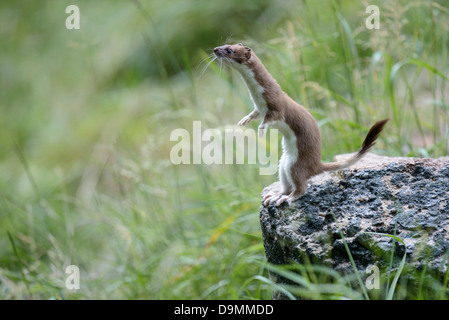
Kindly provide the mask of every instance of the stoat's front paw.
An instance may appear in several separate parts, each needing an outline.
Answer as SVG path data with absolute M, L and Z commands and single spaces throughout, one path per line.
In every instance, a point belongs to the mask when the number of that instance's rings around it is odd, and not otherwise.
M 246 116 L 239 121 L 238 124 L 239 126 L 243 126 L 250 122 L 253 119 L 248 115 Z
M 258 128 L 258 135 L 259 137 L 263 137 L 266 133 L 267 131 L 268 125 L 264 124 L 261 124 Z

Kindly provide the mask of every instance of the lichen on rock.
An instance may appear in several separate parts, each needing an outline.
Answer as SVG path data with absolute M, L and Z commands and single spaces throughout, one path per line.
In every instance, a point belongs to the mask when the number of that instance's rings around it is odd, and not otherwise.
M 302 264 L 304 256 L 314 264 L 320 264 L 345 272 L 350 272 L 351 266 L 339 230 L 343 233 L 358 269 L 363 270 L 371 264 L 384 265 L 391 262 L 393 240 L 388 237 L 378 236 L 365 233 L 370 232 L 395 235 L 404 241 L 406 248 L 396 242 L 394 253 L 398 260 L 407 251 L 407 263 L 417 269 L 427 268 L 441 274 L 446 272 L 449 247 L 449 157 L 434 159 L 381 157 L 373 154 L 369 154 L 352 168 L 335 173 L 326 173 L 312 178 L 305 194 L 290 206 L 261 206 L 260 219 L 266 254 L 268 262 L 275 264 L 287 264 L 294 260 Z M 281 185 L 277 182 L 262 190 L 262 197 L 268 192 L 278 191 Z M 340 155 L 335 160 L 340 160 L 351 155 Z

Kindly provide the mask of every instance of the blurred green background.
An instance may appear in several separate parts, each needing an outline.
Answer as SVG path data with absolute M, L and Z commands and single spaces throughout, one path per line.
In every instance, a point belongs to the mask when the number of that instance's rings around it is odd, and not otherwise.
M 243 42 L 255 51 L 288 94 L 310 110 L 319 123 L 323 141 L 323 161 L 329 161 L 337 154 L 357 151 L 368 129 L 375 121 L 388 117 L 392 118 L 373 152 L 387 155 L 438 157 L 448 154 L 449 81 L 449 4 L 445 1 L 322 1 L 300 0 L 276 1 L 206 0 L 38 1 L 1 1 L 0 15 L 0 298 L 9 299 L 262 299 L 271 297 L 258 218 L 261 188 L 277 180 L 277 176 L 260 176 L 258 165 L 172 165 L 169 157 L 171 148 L 170 133 L 178 127 L 192 131 L 192 121 L 201 119 L 203 129 L 234 125 L 251 110 L 250 99 L 241 79 L 229 70 L 220 71 L 214 63 L 204 70 L 214 47 L 229 42 Z M 68 30 L 65 26 L 67 5 L 79 6 L 81 17 L 81 30 Z M 80 290 L 67 290 L 65 267 L 72 264 L 80 267 Z M 380 30 L 368 30 L 365 25 L 367 5 L 378 5 L 380 10 Z M 248 127 L 257 128 L 255 121 Z

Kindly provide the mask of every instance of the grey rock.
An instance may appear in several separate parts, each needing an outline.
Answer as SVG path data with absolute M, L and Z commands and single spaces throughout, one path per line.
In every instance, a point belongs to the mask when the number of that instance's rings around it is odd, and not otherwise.
M 353 167 L 336 173 L 326 173 L 312 178 L 305 194 L 290 206 L 284 204 L 279 207 L 262 205 L 260 211 L 260 220 L 267 261 L 274 264 L 305 263 L 305 258 L 315 264 L 327 266 L 340 271 L 349 273 L 354 272 L 338 229 L 340 228 L 349 247 L 358 270 L 363 271 L 370 265 L 385 266 L 390 265 L 393 238 L 368 234 L 364 232 L 373 232 L 394 235 L 403 240 L 407 248 L 396 241 L 394 245 L 394 257 L 398 262 L 407 251 L 407 264 L 420 271 L 427 264 L 427 270 L 443 275 L 446 271 L 449 246 L 449 157 L 436 159 L 384 157 L 370 153 Z M 262 197 L 269 192 L 279 191 L 281 185 L 277 182 L 265 188 L 262 192 Z M 339 155 L 336 160 L 343 159 L 351 155 Z M 278 277 L 277 281 L 289 283 L 285 279 Z M 273 298 L 282 298 L 281 294 Z

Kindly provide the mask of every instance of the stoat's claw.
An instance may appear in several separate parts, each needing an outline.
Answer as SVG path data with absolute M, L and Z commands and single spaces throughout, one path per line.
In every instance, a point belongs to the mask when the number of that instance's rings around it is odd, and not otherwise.
M 263 200 L 267 200 L 266 199 L 271 197 L 274 195 L 272 194 L 268 194 L 264 196 L 263 199 Z
M 243 126 L 250 122 L 251 121 L 251 117 L 249 116 L 245 116 L 245 117 L 241 119 L 238 123 L 239 126 Z
M 277 200 L 276 205 L 277 206 L 279 206 L 287 200 L 287 201 L 290 206 L 289 196 L 287 195 L 283 195 Z
M 265 207 L 269 205 L 270 203 L 270 197 L 269 197 L 265 199 L 264 198 L 263 204 Z
M 271 204 L 271 199 L 277 195 L 275 194 L 270 194 L 272 193 L 265 195 L 263 199 L 263 205 L 265 206 L 269 206 L 267 205 Z
M 278 193 L 274 194 L 270 194 L 266 195 L 263 199 L 263 205 L 265 206 L 272 205 L 279 206 L 290 198 L 289 195 L 285 195 L 281 193 Z
M 264 124 L 261 124 L 258 128 L 258 135 L 259 137 L 263 137 L 266 133 L 268 128 L 268 125 Z

